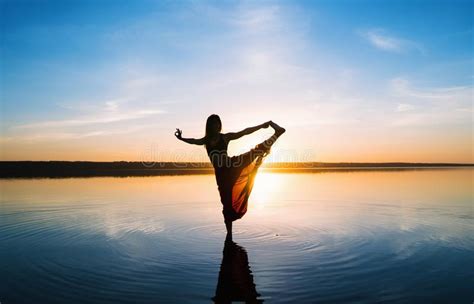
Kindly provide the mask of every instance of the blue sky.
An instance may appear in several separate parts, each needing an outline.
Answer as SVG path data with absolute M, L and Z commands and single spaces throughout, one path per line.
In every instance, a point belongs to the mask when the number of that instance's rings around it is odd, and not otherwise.
M 171 136 L 175 127 L 183 128 L 185 136 L 201 137 L 207 115 L 217 112 L 223 118 L 225 130 L 236 130 L 272 119 L 287 127 L 288 131 L 279 144 L 280 155 L 305 160 L 334 161 L 431 161 L 472 162 L 473 24 L 473 1 L 133 1 L 1 1 L 1 159 L 136 160 L 152 149 L 159 159 L 204 160 L 206 155 L 193 148 L 184 147 Z M 232 146 L 235 153 L 248 148 L 269 134 L 264 132 Z

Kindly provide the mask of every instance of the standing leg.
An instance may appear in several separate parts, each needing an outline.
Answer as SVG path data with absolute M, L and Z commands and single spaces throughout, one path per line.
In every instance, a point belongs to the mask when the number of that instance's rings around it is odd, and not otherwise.
M 232 221 L 230 220 L 225 220 L 226 230 L 227 228 L 227 233 L 226 240 L 231 241 L 232 241 Z

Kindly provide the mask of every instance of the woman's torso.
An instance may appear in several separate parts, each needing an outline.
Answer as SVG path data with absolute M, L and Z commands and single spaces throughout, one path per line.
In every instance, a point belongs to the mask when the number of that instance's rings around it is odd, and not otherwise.
M 215 168 L 225 167 L 227 162 L 228 157 L 227 152 L 228 147 L 228 143 L 223 135 L 224 134 L 219 134 L 217 138 L 214 140 L 211 139 L 206 145 L 206 149 L 211 162 Z

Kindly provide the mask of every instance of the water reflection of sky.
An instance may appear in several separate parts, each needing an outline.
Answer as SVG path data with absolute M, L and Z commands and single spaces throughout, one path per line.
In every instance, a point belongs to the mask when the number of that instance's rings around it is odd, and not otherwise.
M 458 170 L 305 174 L 260 173 L 256 181 L 247 216 L 235 223 L 235 241 L 246 250 L 258 293 L 271 302 L 360 299 L 369 301 L 439 298 L 465 295 L 473 280 L 465 266 L 473 261 L 474 242 L 472 169 Z M 10 277 L 3 285 L 2 293 L 10 294 L 23 288 L 15 282 L 26 275 L 76 279 L 74 272 L 93 281 L 100 277 L 111 285 L 108 290 L 111 300 L 124 295 L 120 292 L 144 294 L 140 284 L 161 284 L 160 293 L 150 292 L 143 300 L 178 300 L 182 302 L 207 302 L 214 295 L 225 233 L 217 189 L 213 175 L 196 176 L 163 176 L 159 177 L 11 180 L 1 180 L 0 230 L 2 250 L 0 262 Z M 25 299 L 38 299 L 37 287 L 53 290 L 61 281 L 54 283 L 46 279 L 30 283 L 36 287 L 26 291 Z M 137 280 L 137 285 L 121 291 L 119 287 L 127 282 L 126 277 Z M 362 292 L 364 284 L 372 284 L 377 292 Z M 62 299 L 75 300 L 65 289 Z M 409 286 L 425 287 L 425 291 L 417 292 Z M 91 286 L 83 292 L 95 292 Z M 424 278 L 420 271 L 428 271 Z M 186 283 L 178 283 L 191 277 Z

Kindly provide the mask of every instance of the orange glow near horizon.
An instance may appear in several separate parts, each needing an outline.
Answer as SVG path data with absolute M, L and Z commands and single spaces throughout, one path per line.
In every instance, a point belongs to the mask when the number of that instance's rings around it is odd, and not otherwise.
M 265 163 L 276 162 L 307 162 L 311 161 L 330 162 L 417 162 L 432 163 L 437 162 L 460 163 L 474 163 L 471 134 L 469 132 L 461 133 L 451 136 L 449 132 L 441 133 L 428 133 L 421 140 L 407 134 L 388 134 L 385 138 L 383 134 L 375 134 L 368 136 L 359 132 L 355 135 L 354 130 L 345 132 L 335 128 L 329 128 L 316 132 L 306 129 L 287 127 L 287 132 L 275 144 L 270 155 L 265 159 Z M 120 136 L 101 139 L 79 139 L 72 141 L 35 141 L 23 142 L 7 141 L 1 142 L 0 159 L 5 161 L 24 160 L 44 161 L 53 160 L 78 161 L 152 161 L 159 162 L 163 161 L 180 162 L 209 162 L 204 147 L 188 145 L 175 139 L 171 129 L 158 132 L 152 136 L 147 136 L 140 134 L 134 137 L 128 137 Z M 236 155 L 246 151 L 269 136 L 270 131 L 266 130 L 257 132 L 258 134 L 237 140 L 229 145 L 229 155 Z M 202 132 L 185 130 L 187 136 L 192 137 L 202 136 Z

